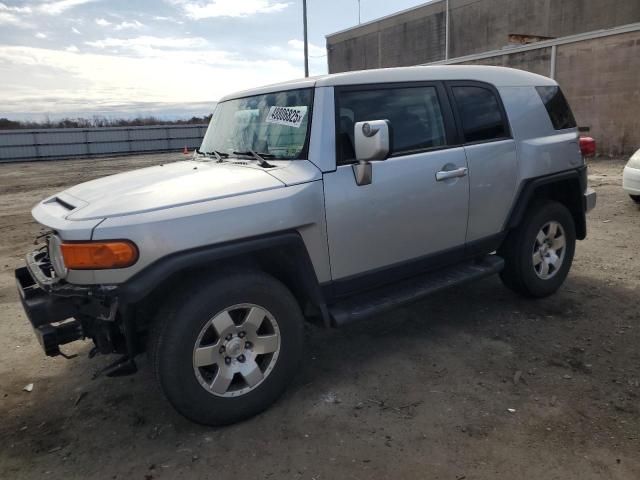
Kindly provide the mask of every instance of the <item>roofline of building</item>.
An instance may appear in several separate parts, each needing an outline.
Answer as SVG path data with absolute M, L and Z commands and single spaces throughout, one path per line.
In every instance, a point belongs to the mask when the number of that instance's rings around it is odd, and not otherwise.
M 546 48 L 588 40 L 603 37 L 638 31 L 640 31 L 640 22 L 605 29 L 601 29 L 537 42 L 525 45 L 504 48 L 443 60 L 426 63 L 420 65 L 447 65 L 460 63 L 516 53 Z
M 440 3 L 447 0 L 430 0 L 419 5 L 412 7 L 371 20 L 342 30 L 325 35 L 325 39 L 341 34 L 349 32 L 364 27 L 374 24 L 381 21 L 385 20 L 411 12 L 422 8 L 428 5 Z

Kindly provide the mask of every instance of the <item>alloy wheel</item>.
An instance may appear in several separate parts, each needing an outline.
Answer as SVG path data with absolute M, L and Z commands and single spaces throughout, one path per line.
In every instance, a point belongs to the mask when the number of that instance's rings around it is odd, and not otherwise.
M 562 265 L 565 256 L 566 246 L 566 238 L 564 229 L 560 223 L 556 221 L 548 221 L 539 231 L 534 241 L 532 256 L 533 267 L 535 272 L 538 277 L 544 280 L 550 279 L 558 272 Z
M 229 307 L 213 316 L 202 329 L 196 341 L 193 352 L 193 365 L 196 377 L 203 388 L 213 395 L 224 397 L 235 397 L 246 394 L 259 386 L 272 371 L 279 355 L 281 343 L 280 332 L 277 322 L 273 315 L 263 307 L 252 304 L 241 304 Z

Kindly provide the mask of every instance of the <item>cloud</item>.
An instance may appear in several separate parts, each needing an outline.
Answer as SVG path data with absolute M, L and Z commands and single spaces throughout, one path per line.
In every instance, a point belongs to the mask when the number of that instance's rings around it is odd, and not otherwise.
M 102 0 L 60 0 L 52 1 L 44 0 L 37 4 L 21 6 L 10 6 L 0 1 L 0 25 L 5 24 L 9 24 L 22 27 L 31 28 L 33 27 L 31 20 L 35 20 L 33 13 L 37 13 L 56 16 L 71 8 L 81 5 Z
M 133 22 L 128 21 L 124 21 L 118 24 L 114 24 L 108 20 L 104 18 L 99 18 L 94 20 L 96 24 L 102 27 L 107 27 L 113 25 L 115 30 L 118 31 L 130 29 L 140 29 L 144 27 L 144 24 L 136 20 L 132 21 Z
M 304 61 L 304 41 L 297 39 L 292 39 L 283 45 L 274 45 L 266 46 L 262 49 L 270 58 L 279 58 L 284 59 L 296 65 L 303 65 Z M 325 48 L 309 42 L 309 64 L 311 75 L 321 74 L 326 72 L 326 52 Z
M 178 64 L 187 62 L 200 65 L 231 66 L 242 64 L 245 60 L 230 52 L 213 48 L 206 39 L 199 37 L 169 37 L 139 36 L 132 38 L 107 38 L 100 40 L 84 42 L 89 46 L 111 54 L 149 60 L 154 59 L 161 60 L 165 62 Z
M 31 8 L 27 6 L 23 7 L 9 6 L 1 2 L 0 3 L 0 25 L 9 24 L 19 26 L 24 26 L 25 24 L 19 15 L 22 14 L 27 14 L 32 12 Z
M 162 16 L 155 15 L 150 17 L 152 18 L 152 19 L 159 22 L 169 22 L 174 23 L 179 25 L 183 25 L 185 22 L 176 17 Z
M 7 24 L 19 24 L 20 22 L 19 18 L 15 15 L 14 14 L 3 11 L 0 10 L 0 25 Z
M 39 39 L 46 39 L 47 37 L 47 35 L 41 32 L 39 32 L 35 34 L 35 37 Z
M 75 53 L 79 52 L 79 51 L 78 47 L 74 45 L 71 45 L 67 47 L 66 46 L 65 51 Z
M 167 0 L 168 2 L 181 8 L 186 16 L 197 20 L 202 19 L 218 17 L 244 17 L 257 14 L 271 13 L 280 11 L 286 8 L 290 4 L 269 0 Z
M 310 42 L 309 41 L 308 46 L 309 57 L 321 57 L 326 56 L 326 50 L 324 47 L 318 46 Z M 304 51 L 304 41 L 297 39 L 293 39 L 288 41 L 288 45 L 295 51 L 300 53 L 303 57 Z
M 76 34 L 81 35 L 82 33 L 77 29 L 78 28 L 72 27 L 71 31 Z
M 36 7 L 39 12 L 50 15 L 58 15 L 69 9 L 82 5 L 89 3 L 95 2 L 100 0 L 58 0 L 54 1 L 45 1 L 41 3 Z
M 22 7 L 14 6 L 9 6 L 2 2 L 0 2 L 0 11 L 10 12 L 17 13 L 31 13 L 32 11 L 31 7 L 27 6 Z
M 136 58 L 124 55 L 114 55 L 106 53 L 85 53 L 30 47 L 0 46 L 0 76 L 3 80 L 3 87 L 0 91 L 0 103 L 7 114 L 24 112 L 27 104 L 31 112 L 79 111 L 83 108 L 107 108 L 112 105 L 121 105 L 132 101 L 174 103 L 209 102 L 231 92 L 298 77 L 302 74 L 301 68 L 281 59 L 258 59 L 238 58 L 226 53 L 204 48 L 198 52 L 183 50 L 160 51 L 156 57 Z M 227 63 L 219 65 L 214 62 L 204 64 L 202 60 L 217 52 L 219 57 L 228 59 Z M 173 43 L 177 39 L 148 40 L 153 37 L 141 37 L 147 40 L 132 42 L 146 44 Z
M 136 29 L 140 29 L 144 27 L 144 24 L 136 20 L 132 22 L 124 21 L 119 24 L 115 25 L 115 30 Z
M 162 48 L 187 48 L 202 47 L 208 45 L 208 41 L 200 37 L 166 37 L 144 36 L 137 36 L 139 37 L 125 39 L 119 38 L 108 38 L 101 40 L 85 42 L 86 44 L 100 49 L 113 48 L 135 49 L 139 47 Z

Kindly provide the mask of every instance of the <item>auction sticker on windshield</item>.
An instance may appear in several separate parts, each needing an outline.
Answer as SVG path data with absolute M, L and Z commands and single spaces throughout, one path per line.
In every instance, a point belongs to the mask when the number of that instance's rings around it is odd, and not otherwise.
M 267 123 L 273 123 L 298 128 L 300 127 L 307 112 L 307 106 L 284 107 L 272 106 L 269 111 L 266 120 Z

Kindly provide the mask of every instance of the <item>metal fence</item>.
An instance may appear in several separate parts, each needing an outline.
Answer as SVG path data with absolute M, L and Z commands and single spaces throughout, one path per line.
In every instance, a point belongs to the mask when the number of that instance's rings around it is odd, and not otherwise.
M 192 149 L 200 146 L 208 125 L 181 125 L 126 127 L 48 129 L 26 130 L 0 130 L 0 162 L 41 160 L 113 155 L 124 155 L 136 153 L 172 151 L 180 150 L 186 147 Z

